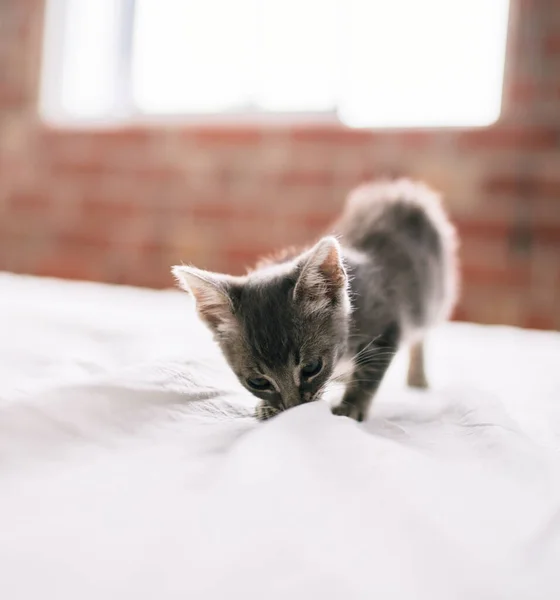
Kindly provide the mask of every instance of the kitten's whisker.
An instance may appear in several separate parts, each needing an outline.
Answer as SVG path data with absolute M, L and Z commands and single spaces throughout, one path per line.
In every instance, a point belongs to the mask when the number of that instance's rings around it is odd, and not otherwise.
M 355 359 L 360 357 L 365 354 L 372 353 L 374 353 L 386 351 L 391 351 L 395 352 L 399 349 L 398 348 L 387 346 L 376 346 L 372 348 L 370 348 L 372 347 L 364 348 L 353 357 Z
M 342 381 L 343 381 L 350 376 L 351 376 L 354 371 L 354 368 L 351 368 L 346 371 L 338 374 L 338 375 L 331 377 L 329 381 L 335 382 Z
M 376 357 L 357 365 L 358 369 L 355 370 L 367 370 L 370 368 L 376 368 L 381 365 L 388 364 L 393 356 L 389 355 L 385 357 Z
M 355 363 L 356 364 L 360 364 L 365 361 L 373 357 L 384 357 L 389 355 L 393 356 L 397 353 L 394 351 L 384 351 L 378 350 L 380 351 L 371 351 L 366 355 L 361 356 Z
M 396 354 L 393 352 L 386 352 L 382 353 L 372 354 L 366 357 L 362 357 L 362 359 L 355 363 L 355 367 L 365 366 L 369 364 L 377 364 L 389 358 L 393 358 Z
M 364 355 L 371 353 L 388 352 L 386 351 L 393 352 L 397 352 L 398 348 L 386 346 L 376 346 L 372 348 L 363 349 L 358 353 L 354 357 L 354 359 L 359 358 Z
M 357 352 L 354 356 L 352 360 L 353 360 L 357 359 L 360 355 L 370 348 L 381 336 L 381 333 L 370 340 L 370 342 L 364 347 Z
M 384 352 L 374 353 L 366 357 L 362 357 L 360 361 L 355 362 L 352 367 L 341 373 L 330 378 L 329 382 L 333 383 L 340 382 L 344 382 L 348 380 L 356 370 L 357 367 L 371 366 L 371 367 L 375 368 L 380 365 L 384 365 L 390 359 L 395 355 L 395 351 L 388 351 Z
M 385 351 L 387 351 L 387 347 L 371 347 L 374 342 L 381 336 L 379 335 L 374 338 L 363 348 L 354 355 L 350 360 L 356 364 L 360 364 L 360 361 L 364 358 L 374 354 L 379 354 Z M 394 352 L 390 348 L 389 351 Z

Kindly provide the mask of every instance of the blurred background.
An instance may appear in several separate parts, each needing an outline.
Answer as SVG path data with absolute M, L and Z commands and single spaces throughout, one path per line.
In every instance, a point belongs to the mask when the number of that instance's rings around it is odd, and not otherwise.
M 560 329 L 560 0 L 114 0 L 0 0 L 0 271 L 156 287 L 172 286 L 169 266 L 182 260 L 212 270 L 240 273 L 260 255 L 286 245 L 310 243 L 328 227 L 352 187 L 374 177 L 418 176 L 440 191 L 461 235 L 462 299 L 455 316 L 461 320 Z

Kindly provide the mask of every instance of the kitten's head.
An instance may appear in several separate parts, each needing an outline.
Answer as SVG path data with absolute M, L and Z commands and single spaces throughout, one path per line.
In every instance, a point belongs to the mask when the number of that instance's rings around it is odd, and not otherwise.
M 348 333 L 350 307 L 347 276 L 343 264 L 338 243 L 335 238 L 329 237 L 323 239 L 310 250 L 290 262 L 274 265 L 255 271 L 244 277 L 236 277 L 208 272 L 185 266 L 174 267 L 173 272 L 180 286 L 194 295 L 199 316 L 212 331 L 229 364 L 241 383 L 256 396 L 264 400 L 273 407 L 280 410 L 317 399 L 324 385 L 332 374 L 335 364 L 345 351 Z

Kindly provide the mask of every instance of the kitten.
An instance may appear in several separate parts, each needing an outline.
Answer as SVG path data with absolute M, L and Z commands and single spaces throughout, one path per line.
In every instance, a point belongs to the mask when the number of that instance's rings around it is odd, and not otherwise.
M 288 408 L 319 399 L 325 386 L 334 376 L 336 368 L 349 363 L 348 380 L 342 401 L 332 412 L 362 421 L 367 417 L 372 399 L 398 347 L 404 343 L 411 344 L 408 385 L 427 387 L 423 361 L 422 336 L 427 329 L 449 317 L 457 296 L 457 277 L 455 233 L 440 204 L 439 197 L 425 185 L 406 180 L 362 185 L 351 193 L 341 217 L 334 227 L 337 237 L 325 237 L 303 253 L 290 252 L 262 263 L 252 273 L 239 277 L 213 273 L 186 266 L 176 266 L 172 270 L 180 285 L 194 296 L 199 316 L 210 329 L 239 381 L 258 398 L 257 417 L 264 419 Z

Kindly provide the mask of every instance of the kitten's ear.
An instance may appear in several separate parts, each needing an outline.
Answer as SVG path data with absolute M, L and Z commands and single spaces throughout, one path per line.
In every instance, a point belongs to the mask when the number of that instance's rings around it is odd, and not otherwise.
M 319 309 L 340 300 L 347 288 L 347 277 L 342 260 L 341 250 L 338 241 L 333 237 L 324 237 L 305 255 L 303 266 L 294 290 L 294 299 L 299 300 L 307 300 L 311 302 L 316 302 Z
M 187 266 L 173 266 L 172 272 L 180 287 L 193 295 L 199 316 L 212 330 L 217 331 L 231 325 L 234 321 L 231 301 L 228 291 L 228 281 L 227 276 L 213 273 Z

